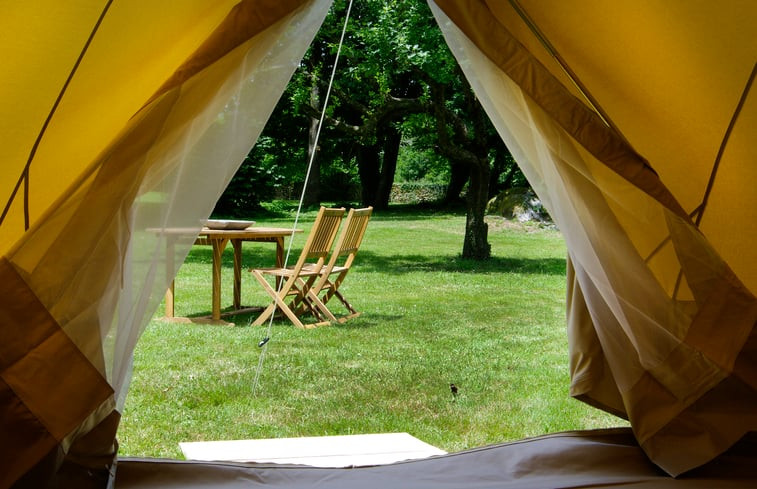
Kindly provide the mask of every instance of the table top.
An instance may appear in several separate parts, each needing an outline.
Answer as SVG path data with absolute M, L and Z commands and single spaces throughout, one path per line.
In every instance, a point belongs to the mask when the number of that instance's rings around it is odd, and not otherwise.
M 265 238 L 267 237 L 274 238 L 291 236 L 293 232 L 298 233 L 303 231 L 299 229 L 269 227 L 253 226 L 248 228 L 240 230 L 224 229 L 210 229 L 206 227 L 202 228 L 198 235 L 212 239 L 217 238 L 237 238 L 241 239 L 250 238 Z
M 147 230 L 157 234 L 197 236 L 204 237 L 210 239 L 249 239 L 282 238 L 293 235 L 291 233 L 302 233 L 300 229 L 257 226 L 253 226 L 248 228 L 239 230 L 225 229 L 211 229 L 204 227 L 200 229 L 187 227 L 181 228 L 152 228 Z

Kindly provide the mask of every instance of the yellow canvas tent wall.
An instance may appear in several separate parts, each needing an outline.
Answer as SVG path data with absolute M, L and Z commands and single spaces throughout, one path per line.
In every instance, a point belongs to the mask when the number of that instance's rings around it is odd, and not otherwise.
M 573 395 L 630 419 L 635 437 L 649 458 L 673 475 L 710 461 L 757 426 L 757 305 L 756 192 L 757 169 L 755 72 L 757 4 L 749 1 L 709 2 L 583 1 L 579 3 L 541 0 L 437 0 L 430 3 L 450 45 L 498 130 L 565 235 L 570 257 L 568 311 Z M 135 2 L 74 0 L 6 3 L 2 7 L 4 77 L 0 78 L 0 206 L 0 488 L 20 479 L 29 487 L 42 487 L 45 478 L 74 465 L 102 469 L 112 467 L 118 414 L 127 391 L 133 347 L 192 241 L 191 237 L 169 250 L 159 230 L 168 226 L 198 229 L 256 137 L 331 3 L 325 0 Z

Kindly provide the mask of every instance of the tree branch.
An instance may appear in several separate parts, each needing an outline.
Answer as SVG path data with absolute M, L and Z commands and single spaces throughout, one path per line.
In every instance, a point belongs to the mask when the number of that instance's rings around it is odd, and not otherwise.
M 467 127 L 461 119 L 452 111 L 446 107 L 445 87 L 441 84 L 431 81 L 430 85 L 433 110 L 436 122 L 437 142 L 438 140 L 437 150 L 440 154 L 451 160 L 472 166 L 476 166 L 480 164 L 479 159 L 474 152 L 470 151 L 458 144 L 454 144 L 449 134 L 448 129 L 451 125 L 454 134 L 458 135 L 458 139 L 465 141 L 468 135 Z

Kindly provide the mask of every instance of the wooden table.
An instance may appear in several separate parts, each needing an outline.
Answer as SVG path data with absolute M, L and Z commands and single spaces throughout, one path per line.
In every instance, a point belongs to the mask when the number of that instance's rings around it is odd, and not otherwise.
M 276 256 L 275 265 L 280 268 L 284 263 L 284 238 L 291 236 L 293 232 L 292 228 L 279 228 L 254 226 L 243 230 L 216 230 L 202 227 L 195 244 L 210 244 L 212 248 L 212 312 L 208 322 L 215 323 L 221 323 L 221 270 L 222 254 L 230 241 L 234 250 L 233 261 L 234 280 L 233 289 L 233 313 L 244 311 L 241 307 L 241 263 L 242 241 L 267 242 L 276 243 Z M 173 281 L 165 294 L 165 317 L 170 320 L 175 319 L 174 312 L 174 291 L 175 285 Z M 209 318 L 197 318 L 201 321 Z M 298 233 L 302 230 L 293 230 Z

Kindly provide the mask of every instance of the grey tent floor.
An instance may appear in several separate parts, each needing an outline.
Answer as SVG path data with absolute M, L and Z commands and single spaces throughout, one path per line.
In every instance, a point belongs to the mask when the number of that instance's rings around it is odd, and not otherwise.
M 619 429 L 567 432 L 496 445 L 425 459 L 378 466 L 343 468 L 318 468 L 282 465 L 178 461 L 174 460 L 123 458 L 118 461 L 115 489 L 190 488 L 240 489 L 245 488 L 349 488 L 353 489 L 446 488 L 474 489 L 505 488 L 576 488 L 580 487 L 667 488 L 752 488 L 757 487 L 757 436 L 751 433 L 725 454 L 705 466 L 676 478 L 668 476 L 650 462 L 636 443 L 630 429 Z

